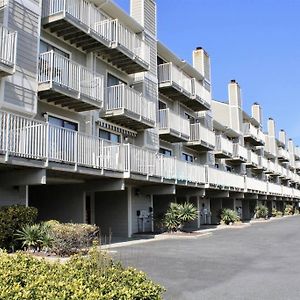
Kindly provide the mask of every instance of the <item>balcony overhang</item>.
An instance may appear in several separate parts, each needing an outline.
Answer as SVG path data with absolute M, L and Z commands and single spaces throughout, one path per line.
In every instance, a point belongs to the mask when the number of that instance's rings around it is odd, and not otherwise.
M 1 58 L 0 60 L 0 78 L 3 77 L 13 75 L 15 71 L 15 66 L 13 64 L 9 64 L 1 61 Z
M 124 108 L 119 108 L 121 109 L 108 110 L 104 111 L 101 113 L 101 117 L 105 119 L 113 122 L 124 127 L 133 129 L 134 130 L 140 130 L 147 129 L 155 127 L 155 121 L 146 118 Z
M 181 102 L 186 106 L 194 111 L 203 111 L 210 110 L 211 108 L 211 104 L 206 101 L 199 96 L 198 95 L 194 95 L 190 97 L 192 98 Z
M 192 140 L 194 141 L 189 141 L 184 145 L 196 151 L 201 152 L 214 150 L 215 146 L 211 144 L 210 144 L 203 140 Z
M 76 91 L 52 82 L 53 83 L 40 83 L 38 87 L 38 95 L 40 100 L 46 102 L 65 108 L 79 112 L 87 111 L 91 110 L 100 109 L 102 108 L 102 102 L 97 101 Z
M 195 100 L 192 99 L 192 94 L 184 89 L 173 81 L 164 81 L 166 82 L 159 83 L 159 89 L 160 93 L 175 101 L 179 101 L 179 102 L 191 104 L 190 103 Z
M 142 60 L 136 55 L 118 43 L 113 43 L 103 35 L 101 35 L 87 25 L 81 22 L 69 14 L 62 12 L 42 18 L 42 24 L 43 28 L 66 42 L 66 41 L 85 52 L 94 52 L 103 59 L 128 74 L 147 71 L 149 70 L 149 64 Z
M 231 158 L 232 157 L 232 153 L 228 152 L 224 150 L 215 150 L 214 154 L 216 158 L 225 159 Z
M 185 142 L 189 140 L 189 136 L 179 132 L 179 131 L 176 130 L 171 128 L 166 128 L 168 129 L 159 129 L 159 135 L 160 139 L 164 140 L 171 143 Z
M 247 158 L 245 158 L 241 156 L 233 156 L 235 157 L 231 157 L 227 159 L 226 160 L 231 163 L 236 164 L 246 163 L 247 162 Z
M 264 144 L 265 144 L 263 140 L 259 139 L 256 137 L 250 134 L 245 134 L 244 137 L 245 142 L 247 142 L 255 146 L 264 146 Z

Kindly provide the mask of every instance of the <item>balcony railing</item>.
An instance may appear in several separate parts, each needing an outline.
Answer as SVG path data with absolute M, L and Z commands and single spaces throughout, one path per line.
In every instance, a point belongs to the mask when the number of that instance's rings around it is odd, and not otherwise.
M 247 177 L 246 178 L 246 184 L 247 190 L 260 192 L 263 193 L 267 193 L 268 191 L 267 182 L 265 181 L 260 180 L 255 178 Z
M 259 166 L 265 170 L 267 170 L 269 166 L 268 159 L 264 158 L 266 157 L 259 156 Z
M 202 105 L 201 110 L 210 109 L 211 105 L 211 93 L 204 87 L 202 83 L 200 83 L 197 79 L 193 78 L 192 81 L 192 96 L 195 100 L 199 101 Z
M 238 143 L 234 143 L 233 146 L 233 155 L 232 159 L 235 160 L 237 160 L 241 162 L 246 162 L 248 159 L 248 149 L 247 149 L 239 144 Z
M 17 36 L 17 31 L 11 31 L 5 27 L 1 25 L 0 26 L 0 76 L 11 75 L 15 72 L 16 59 Z
M 99 108 L 103 107 L 104 91 L 104 80 L 102 75 L 96 74 L 84 67 L 53 51 L 40 54 L 39 61 L 38 81 L 40 86 L 38 91 L 42 92 L 46 90 L 50 90 L 56 88 L 66 94 L 72 93 L 68 98 L 74 98 L 78 100 L 74 107 L 83 103 L 83 107 L 90 106 L 93 108 Z M 66 101 L 72 107 L 73 103 Z
M 280 148 L 278 150 L 278 158 L 282 160 L 283 161 L 289 161 L 289 153 L 286 149 Z
M 220 135 L 216 135 L 216 140 L 215 155 L 219 157 L 225 158 L 230 157 L 233 155 L 233 145 L 232 141 Z
M 273 144 L 271 141 L 271 138 L 267 135 L 265 135 L 265 143 L 264 150 L 268 156 L 268 157 L 272 157 L 272 158 L 276 157 L 276 150 L 275 139 Z
M 128 178 L 132 173 L 144 176 L 142 180 L 148 180 L 152 177 L 158 178 L 162 181 L 165 179 L 183 183 L 198 184 L 204 187 L 220 189 L 231 189 L 245 192 L 260 193 L 290 197 L 300 198 L 300 191 L 288 187 L 284 187 L 261 180 L 227 172 L 211 167 L 186 162 L 173 157 L 168 157 L 153 151 L 128 144 L 115 144 L 96 137 L 68 129 L 55 126 L 48 123 L 34 120 L 5 112 L 0 112 L 0 154 L 3 155 L 7 164 L 14 164 L 18 161 L 9 157 L 23 159 L 22 166 L 27 158 L 32 166 L 33 159 L 37 161 L 39 167 L 41 162 L 45 162 L 45 168 L 51 164 L 59 163 L 60 170 L 65 164 L 68 171 L 72 165 L 75 169 L 83 167 L 79 172 L 83 172 L 88 168 L 95 170 L 99 169 L 99 175 L 103 176 L 104 172 L 118 172 L 121 177 Z
M 296 146 L 298 147 L 295 147 L 295 156 L 296 160 L 300 160 L 300 147 Z
M 168 108 L 167 109 L 163 109 L 159 110 L 159 126 L 160 134 L 166 134 L 175 135 L 184 139 L 189 139 L 190 135 L 190 125 L 189 120 L 188 120 L 173 112 Z
M 132 119 L 132 122 L 144 123 L 145 127 L 151 127 L 155 126 L 156 118 L 155 108 L 155 104 L 144 97 L 143 94 L 124 84 L 108 87 L 106 91 L 105 110 L 105 117 L 108 117 L 120 119 L 120 118 L 124 121 L 124 118 Z M 134 127 L 144 127 L 140 124 L 135 124 Z M 123 118 L 120 116 L 123 115 Z M 126 123 L 131 121 L 124 122 Z
M 209 185 L 211 185 L 215 186 L 219 188 L 231 188 L 239 190 L 244 190 L 245 187 L 244 176 L 220 170 L 212 167 L 208 167 L 207 170 L 207 177 L 208 177 L 207 181 Z
M 248 150 L 248 159 L 247 164 L 252 166 L 257 167 L 260 165 L 259 162 L 260 164 L 259 160 L 259 156 L 257 154 L 250 150 Z
M 47 28 L 52 28 L 51 32 L 58 31 L 60 36 L 86 51 L 99 51 L 113 63 L 124 69 L 127 73 L 133 73 L 139 71 L 145 71 L 149 68 L 150 62 L 150 46 L 136 34 L 123 24 L 117 19 L 111 19 L 106 16 L 93 4 L 85 0 L 44 0 L 42 15 L 44 19 L 42 23 Z M 117 50 L 119 55 L 122 55 L 118 58 L 101 50 L 109 48 Z M 140 64 L 140 68 L 130 66 L 129 59 L 124 65 L 124 55 L 132 61 Z M 59 22 L 63 22 L 65 20 L 70 24 L 70 28 Z M 86 34 L 88 38 L 82 38 L 82 34 Z M 78 29 L 83 33 L 78 35 Z
M 265 141 L 265 137 L 262 131 L 258 128 L 249 123 L 244 123 L 244 134 L 245 138 L 249 138 L 251 139 L 253 144 L 256 145 L 264 145 Z
M 202 125 L 201 123 L 197 123 L 193 124 L 190 124 L 190 131 L 191 133 L 189 142 L 196 144 L 194 145 L 200 144 L 204 147 L 206 147 L 210 149 L 213 149 L 215 146 L 216 141 L 215 138 L 215 133 Z

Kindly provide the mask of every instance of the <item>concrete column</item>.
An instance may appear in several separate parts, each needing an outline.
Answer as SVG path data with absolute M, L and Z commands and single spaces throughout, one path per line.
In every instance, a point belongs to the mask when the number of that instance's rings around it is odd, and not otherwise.
M 128 213 L 128 238 L 131 238 L 132 236 L 132 187 L 130 186 L 128 186 L 127 191 L 127 197 Z

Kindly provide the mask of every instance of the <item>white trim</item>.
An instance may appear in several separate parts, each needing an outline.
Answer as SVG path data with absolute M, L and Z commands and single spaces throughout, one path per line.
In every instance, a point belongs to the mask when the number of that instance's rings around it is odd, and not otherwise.
M 25 206 L 28 207 L 29 207 L 29 187 L 27 184 L 25 187 Z

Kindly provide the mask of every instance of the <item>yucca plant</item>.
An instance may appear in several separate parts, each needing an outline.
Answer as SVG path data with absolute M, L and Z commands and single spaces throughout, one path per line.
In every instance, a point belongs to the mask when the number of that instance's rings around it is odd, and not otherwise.
M 166 214 L 165 213 L 164 223 L 168 231 L 177 231 L 182 229 L 185 223 L 193 221 L 198 217 L 198 212 L 197 210 L 192 203 L 187 202 L 183 204 L 173 203 L 171 203 L 169 208 Z
M 226 208 L 221 211 L 220 219 L 221 217 L 221 222 L 227 225 L 235 223 L 240 221 L 240 217 L 238 215 L 236 211 L 229 209 Z
M 260 205 L 262 204 L 255 206 L 255 218 L 259 219 L 260 218 L 264 218 L 264 219 L 268 218 L 268 208 L 264 205 Z

